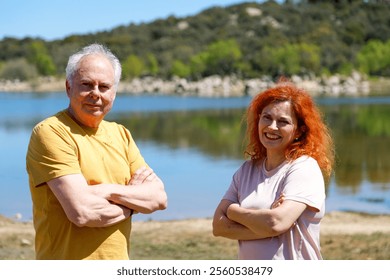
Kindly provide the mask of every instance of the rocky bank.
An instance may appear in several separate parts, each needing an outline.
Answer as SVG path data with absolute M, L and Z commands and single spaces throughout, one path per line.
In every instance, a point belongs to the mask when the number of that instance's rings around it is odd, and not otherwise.
M 252 96 L 274 85 L 274 80 L 270 77 L 266 76 L 256 79 L 251 79 L 243 80 L 233 76 L 223 77 L 215 75 L 196 81 L 192 81 L 185 79 L 176 77 L 169 80 L 164 80 L 159 78 L 151 77 L 136 78 L 130 81 L 121 81 L 117 93 L 138 94 L 146 93 L 157 94 L 168 94 L 189 95 L 207 97 L 227 97 Z M 343 96 L 361 96 L 369 95 L 372 90 L 371 83 L 361 74 L 355 72 L 349 76 L 335 75 L 327 77 L 292 76 L 291 79 L 297 86 L 305 89 L 314 96 L 330 96 L 334 97 Z M 65 87 L 65 83 L 64 78 L 44 77 L 31 82 L 13 81 L 0 81 L 0 91 L 7 92 L 54 92 L 58 91 L 63 92 Z

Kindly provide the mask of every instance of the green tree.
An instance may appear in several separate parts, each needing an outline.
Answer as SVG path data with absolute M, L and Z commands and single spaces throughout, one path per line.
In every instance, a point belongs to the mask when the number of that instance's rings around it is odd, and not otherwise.
M 227 75 L 233 73 L 241 67 L 240 60 L 242 58 L 242 54 L 240 48 L 238 44 L 233 38 L 229 40 L 223 40 L 215 42 L 209 45 L 208 46 L 205 51 L 203 51 L 191 57 L 190 64 L 192 76 L 198 77 L 201 76 L 207 76 L 216 74 L 221 75 Z
M 188 66 L 181 61 L 179 60 L 175 60 L 173 63 L 171 71 L 171 73 L 173 76 L 177 76 L 183 78 L 189 77 L 191 73 L 191 69 L 190 66 Z
M 30 80 L 37 77 L 38 75 L 37 70 L 35 66 L 28 63 L 28 61 L 24 58 L 20 58 L 16 59 L 10 60 L 3 64 L 0 70 L 0 79 L 9 80 L 19 80 L 23 81 Z
M 290 75 L 299 73 L 300 69 L 300 57 L 298 49 L 296 45 L 286 44 L 288 45 L 282 46 L 284 47 L 275 48 L 271 50 L 272 56 L 275 60 L 275 61 L 277 68 L 278 74 L 281 74 Z
M 263 64 L 263 69 L 270 74 L 274 76 L 281 75 L 290 75 L 306 73 L 319 73 L 321 67 L 320 52 L 320 48 L 312 44 L 303 43 L 301 44 L 286 44 L 283 46 L 274 48 L 272 47 L 265 47 L 263 51 L 259 54 L 262 60 L 259 64 Z
M 320 48 L 313 44 L 303 43 L 297 46 L 300 57 L 300 61 L 301 71 L 306 72 L 320 73 L 319 72 L 321 67 Z
M 131 55 L 126 58 L 126 59 L 122 64 L 122 77 L 125 79 L 129 79 L 141 76 L 144 72 L 146 68 L 143 61 L 137 56 L 135 55 Z
M 28 60 L 31 64 L 35 65 L 37 69 L 39 74 L 42 75 L 46 76 L 53 75 L 56 73 L 56 67 L 51 56 L 50 55 L 45 45 L 42 41 L 34 41 L 29 45 L 28 52 Z
M 153 53 L 148 53 L 146 56 L 146 64 L 148 73 L 154 76 L 155 75 L 157 75 L 159 71 L 159 66 L 158 61 L 156 57 Z
M 390 66 L 390 39 L 385 43 L 378 40 L 371 40 L 365 45 L 364 45 L 357 55 L 357 59 L 358 69 L 363 72 L 370 75 L 379 75 L 389 70 Z
M 228 40 L 224 40 L 218 41 L 209 45 L 206 50 L 204 55 L 206 67 L 204 75 L 211 75 L 215 74 L 224 75 L 234 73 L 242 56 L 240 48 L 236 40 L 232 39 Z
M 190 62 L 191 76 L 197 79 L 202 77 L 202 76 L 205 71 L 207 66 L 206 63 L 206 54 L 204 53 L 199 53 L 199 54 L 192 56 Z

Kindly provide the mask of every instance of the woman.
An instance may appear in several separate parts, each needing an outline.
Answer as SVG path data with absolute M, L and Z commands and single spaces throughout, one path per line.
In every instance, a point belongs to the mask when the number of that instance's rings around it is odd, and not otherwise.
M 328 129 L 321 118 L 321 114 L 310 96 L 303 90 L 290 83 L 279 82 L 275 87 L 256 95 L 247 110 L 247 132 L 248 144 L 245 152 L 251 157 L 234 174 L 232 183 L 215 211 L 213 222 L 213 235 L 239 240 L 239 259 L 322 259 L 320 251 L 320 222 L 325 212 L 325 179 L 329 179 L 333 163 L 333 144 Z

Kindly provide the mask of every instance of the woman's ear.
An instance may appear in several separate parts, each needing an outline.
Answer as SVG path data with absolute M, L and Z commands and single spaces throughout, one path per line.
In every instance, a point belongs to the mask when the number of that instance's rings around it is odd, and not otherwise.
M 305 125 L 302 125 L 302 126 L 298 128 L 295 134 L 295 138 L 294 136 L 295 141 L 297 141 L 301 139 L 302 139 L 302 137 L 306 134 L 307 128 Z

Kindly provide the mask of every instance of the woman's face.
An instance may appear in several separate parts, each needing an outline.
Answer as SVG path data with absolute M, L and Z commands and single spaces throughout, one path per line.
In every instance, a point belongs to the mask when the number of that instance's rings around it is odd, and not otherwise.
M 267 156 L 273 155 L 284 156 L 286 148 L 293 142 L 295 138 L 299 136 L 297 130 L 297 119 L 292 109 L 291 103 L 287 101 L 272 103 L 265 107 L 261 112 L 258 124 L 259 136 L 260 141 L 267 150 Z

